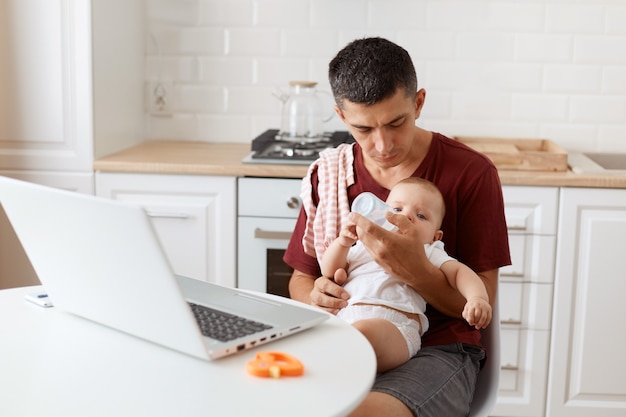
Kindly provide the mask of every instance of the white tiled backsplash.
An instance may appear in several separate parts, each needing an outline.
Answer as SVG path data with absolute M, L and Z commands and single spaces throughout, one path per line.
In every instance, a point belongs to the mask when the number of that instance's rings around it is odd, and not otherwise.
M 266 129 L 280 127 L 281 102 L 271 94 L 276 87 L 287 87 L 290 79 L 319 81 L 318 89 L 328 91 L 327 64 L 339 49 L 353 39 L 368 36 L 382 36 L 398 43 L 409 51 L 417 68 L 419 85 L 427 90 L 426 104 L 418 125 L 450 135 L 476 135 L 521 138 L 538 137 L 550 139 L 569 149 L 626 151 L 626 0 L 219 0 L 146 0 L 146 84 L 161 79 L 168 87 L 168 103 L 172 113 L 166 116 L 147 115 L 147 133 L 151 139 L 171 138 L 216 142 L 247 142 Z M 336 117 L 328 123 L 328 130 L 346 129 Z

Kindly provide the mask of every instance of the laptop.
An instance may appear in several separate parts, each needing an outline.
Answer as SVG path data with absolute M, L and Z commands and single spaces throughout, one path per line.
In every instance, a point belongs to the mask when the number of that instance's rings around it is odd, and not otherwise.
M 55 307 L 109 327 L 204 360 L 211 360 L 264 344 L 315 326 L 330 317 L 326 312 L 275 297 L 267 297 L 174 274 L 144 209 L 131 204 L 0 177 L 0 201 L 39 278 Z M 238 316 L 253 322 L 245 324 L 247 334 L 215 334 L 214 324 L 225 320 L 236 321 L 229 316 Z M 210 329 L 202 329 L 192 310 L 204 310 L 202 324 Z M 213 318 L 217 314 L 226 314 L 229 319 Z

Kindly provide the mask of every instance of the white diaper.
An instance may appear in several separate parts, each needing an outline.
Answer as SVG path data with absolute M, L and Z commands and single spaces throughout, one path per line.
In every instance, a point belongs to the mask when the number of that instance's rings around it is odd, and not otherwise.
M 351 324 L 359 320 L 377 318 L 386 320 L 392 322 L 399 330 L 406 341 L 409 353 L 409 359 L 417 353 L 421 346 L 420 324 L 415 320 L 411 319 L 402 313 L 392 309 L 380 306 L 368 305 L 349 305 L 338 312 L 336 316 Z

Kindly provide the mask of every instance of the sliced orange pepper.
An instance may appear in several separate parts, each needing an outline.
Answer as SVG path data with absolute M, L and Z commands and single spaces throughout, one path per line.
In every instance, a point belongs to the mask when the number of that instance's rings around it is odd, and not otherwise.
M 281 352 L 266 351 L 257 353 L 256 358 L 247 363 L 247 369 L 250 374 L 260 377 L 269 377 L 278 378 L 282 376 L 301 376 L 304 372 L 304 366 L 299 360 L 292 356 Z

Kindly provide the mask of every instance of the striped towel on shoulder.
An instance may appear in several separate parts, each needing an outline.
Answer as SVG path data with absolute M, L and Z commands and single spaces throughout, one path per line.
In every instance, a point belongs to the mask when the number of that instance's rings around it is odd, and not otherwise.
M 354 184 L 353 161 L 353 144 L 342 144 L 337 147 L 322 151 L 318 160 L 311 165 L 302 183 L 301 196 L 307 217 L 302 243 L 306 253 L 317 258 L 319 263 L 326 249 L 335 238 L 339 235 L 343 221 L 350 212 L 347 191 L 348 186 Z M 318 188 L 319 202 L 317 207 L 313 204 L 312 195 L 311 175 L 316 167 L 319 183 Z

